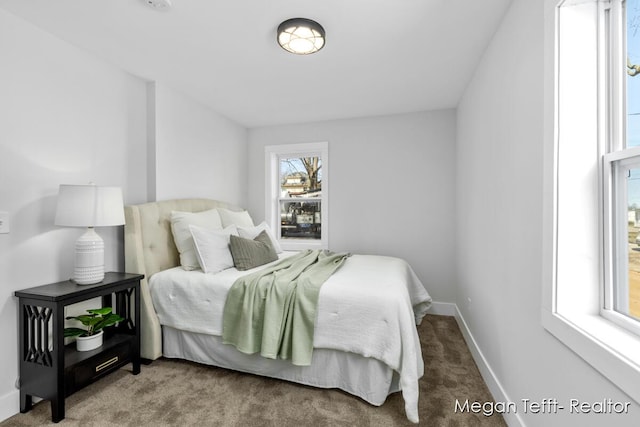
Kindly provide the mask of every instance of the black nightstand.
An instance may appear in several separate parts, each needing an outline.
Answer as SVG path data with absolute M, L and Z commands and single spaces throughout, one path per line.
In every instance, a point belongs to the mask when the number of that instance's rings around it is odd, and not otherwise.
M 78 285 L 70 280 L 26 289 L 14 292 L 19 299 L 20 378 L 20 412 L 24 413 L 32 409 L 32 396 L 51 401 L 52 421 L 57 423 L 65 417 L 65 397 L 128 363 L 132 363 L 132 374 L 137 375 L 140 371 L 140 281 L 144 275 L 108 272 L 103 281 L 92 285 Z M 105 329 L 103 345 L 95 350 L 80 352 L 76 351 L 75 342 L 64 346 L 64 306 L 97 297 L 102 297 L 102 305 L 114 307 L 114 311 L 125 319 L 116 326 Z M 112 302 L 115 295 L 115 306 Z

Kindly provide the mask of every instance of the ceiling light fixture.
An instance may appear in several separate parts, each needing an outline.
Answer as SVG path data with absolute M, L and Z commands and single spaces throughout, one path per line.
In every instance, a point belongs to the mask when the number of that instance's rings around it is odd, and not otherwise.
M 304 18 L 292 18 L 283 22 L 278 26 L 277 35 L 277 40 L 280 46 L 287 51 L 296 54 L 303 55 L 315 53 L 321 49 L 325 43 L 325 30 L 320 24 L 312 20 Z

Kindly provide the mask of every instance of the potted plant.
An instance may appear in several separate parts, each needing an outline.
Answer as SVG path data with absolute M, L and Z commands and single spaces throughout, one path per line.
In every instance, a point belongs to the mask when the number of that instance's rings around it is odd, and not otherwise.
M 80 321 L 86 328 L 69 327 L 64 329 L 64 337 L 76 337 L 76 345 L 78 351 L 87 351 L 92 350 L 101 346 L 103 342 L 103 328 L 116 324 L 124 319 L 117 314 L 112 313 L 112 307 L 105 307 L 96 309 L 88 309 L 86 314 L 75 316 L 70 316 L 66 317 L 67 320 L 74 319 Z

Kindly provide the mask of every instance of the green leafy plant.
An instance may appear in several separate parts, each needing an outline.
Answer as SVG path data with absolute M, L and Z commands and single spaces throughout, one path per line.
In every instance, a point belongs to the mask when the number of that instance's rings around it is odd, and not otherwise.
M 88 309 L 86 314 L 66 317 L 67 320 L 74 319 L 80 321 L 86 328 L 69 327 L 64 329 L 64 337 L 87 336 L 94 335 L 104 328 L 125 320 L 117 314 L 112 313 L 112 307 L 105 307 L 97 309 Z

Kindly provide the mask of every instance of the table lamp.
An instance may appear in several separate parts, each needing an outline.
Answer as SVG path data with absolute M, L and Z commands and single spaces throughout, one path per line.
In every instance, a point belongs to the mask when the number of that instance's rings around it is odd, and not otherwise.
M 75 264 L 73 280 L 78 284 L 83 285 L 93 284 L 101 282 L 104 277 L 104 240 L 95 232 L 94 227 L 125 225 L 122 190 L 118 187 L 98 186 L 94 184 L 86 185 L 60 185 L 55 221 L 57 226 L 82 227 L 87 227 L 87 231 L 75 242 Z

